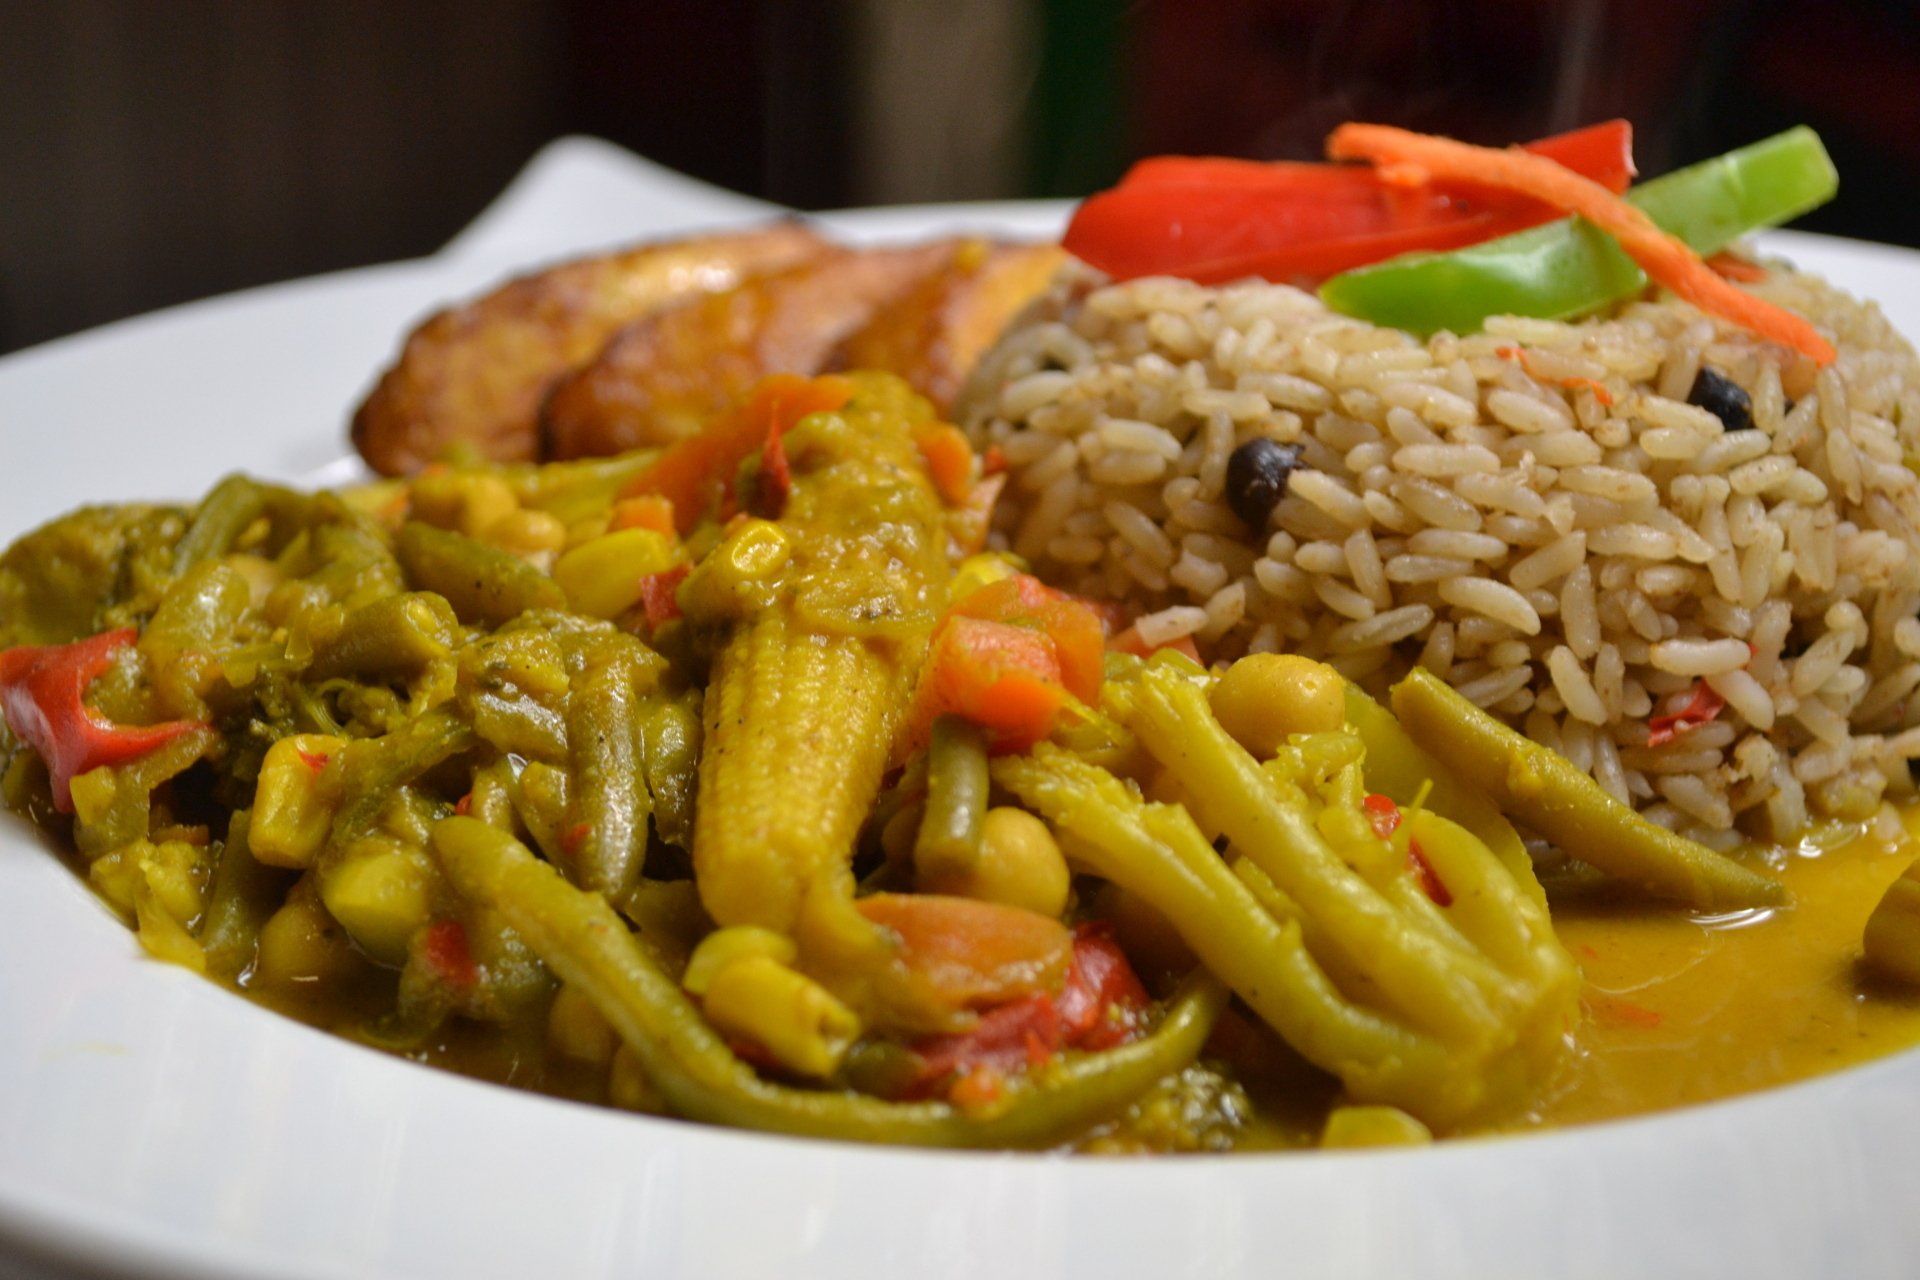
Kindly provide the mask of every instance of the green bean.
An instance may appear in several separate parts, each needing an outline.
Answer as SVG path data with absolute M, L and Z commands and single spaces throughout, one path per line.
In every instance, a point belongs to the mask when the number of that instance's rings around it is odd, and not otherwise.
M 446 597 L 462 622 L 501 625 L 531 609 L 565 609 L 567 601 L 559 585 L 530 564 L 506 552 L 463 535 L 414 521 L 403 526 L 398 539 L 398 557 L 411 583 Z
M 152 661 L 164 661 L 181 651 L 207 648 L 228 639 L 249 606 L 252 594 L 244 577 L 238 570 L 215 560 L 198 564 L 181 576 L 165 594 L 140 637 L 140 648 Z
M 315 680 L 343 677 L 382 679 L 417 675 L 431 662 L 448 657 L 458 636 L 458 624 L 452 610 L 443 597 L 429 592 L 410 592 L 381 597 L 347 613 L 340 630 L 316 644 L 306 675 Z
M 1318 830 L 1306 806 L 1277 784 L 1212 718 L 1204 691 L 1183 680 L 1151 670 L 1139 682 L 1131 725 L 1149 751 L 1177 778 L 1202 824 L 1224 833 L 1295 901 L 1345 965 L 1365 974 L 1391 1004 L 1417 1025 L 1447 1037 L 1474 1040 L 1496 1033 L 1504 1009 L 1519 1002 L 1514 985 L 1480 956 L 1465 957 L 1425 923 L 1401 912 L 1335 852 Z
M 323 866 L 360 837 L 371 832 L 401 789 L 449 758 L 473 747 L 476 735 L 449 710 L 444 708 L 425 713 L 382 737 L 351 742 L 342 751 L 338 766 L 343 770 L 342 799 L 322 855 Z
M 512 692 L 503 693 L 481 689 L 463 692 L 462 705 L 479 736 L 500 751 L 551 762 L 564 761 L 568 753 L 567 722 L 562 714 L 528 695 Z
M 494 907 L 562 980 L 585 991 L 639 1060 L 644 1073 L 676 1112 L 691 1119 L 791 1134 L 871 1142 L 933 1146 L 1034 1146 L 1062 1140 L 1119 1111 L 1157 1082 L 1196 1059 L 1225 1001 L 1225 988 L 1202 975 L 1188 981 L 1154 1034 L 1127 1046 L 1041 1069 L 989 1111 L 974 1115 L 939 1102 L 891 1103 L 858 1094 L 795 1089 L 764 1081 L 738 1059 L 602 898 L 576 889 L 514 839 L 476 820 L 456 818 L 438 824 L 433 844 L 455 885 L 471 900 Z
M 514 830 L 513 788 L 509 762 L 500 759 L 476 771 L 470 788 L 469 814 L 474 817 L 502 830 L 510 831 Z
M 210 491 L 195 510 L 192 520 L 174 547 L 173 572 L 179 576 L 201 563 L 227 553 L 255 522 L 267 515 L 284 514 L 304 509 L 309 500 L 292 490 L 259 482 L 237 473 L 224 478 Z
M 216 560 L 195 565 L 169 588 L 137 643 L 146 661 L 152 693 L 152 711 L 164 718 L 208 718 L 208 708 L 203 696 L 218 673 L 209 652 L 231 639 L 250 603 L 250 591 L 240 572 Z
M 628 654 L 617 649 L 593 659 L 575 679 L 568 701 L 568 740 L 573 784 L 570 809 L 573 827 L 584 831 L 584 837 L 571 841 L 576 882 L 617 900 L 636 883 L 645 856 L 651 803 L 641 754 L 640 723 L 651 707 L 645 705 L 641 682 L 653 683 Z
M 543 855 L 558 866 L 573 871 L 573 859 L 562 834 L 570 807 L 571 780 L 567 771 L 542 763 L 527 763 L 520 771 L 512 793 L 515 813 Z
M 208 903 L 200 925 L 199 938 L 210 973 L 232 981 L 252 963 L 260 929 L 282 903 L 288 875 L 253 858 L 248 842 L 249 810 L 234 810 L 210 887 Z
M 1471 831 L 1487 847 L 1529 895 L 1544 906 L 1545 899 L 1523 840 L 1499 810 L 1485 795 L 1462 782 L 1453 769 L 1415 744 L 1391 713 L 1354 684 L 1348 683 L 1345 690 L 1346 721 L 1360 736 L 1366 751 L 1365 775 L 1369 788 L 1408 808 L 1416 802 Z
M 660 700 L 642 722 L 642 745 L 648 790 L 653 798 L 653 824 L 661 840 L 683 849 L 691 849 L 699 762 L 702 743 L 702 694 L 694 688 L 678 696 Z
M 935 719 L 927 755 L 926 803 L 912 853 L 918 882 L 932 892 L 950 892 L 955 884 L 968 880 L 981 855 L 983 826 L 989 802 L 990 784 L 986 739 L 980 728 L 957 716 L 947 715 Z
M 1439 1071 L 1445 1050 L 1431 1037 L 1347 1002 L 1328 980 L 1304 945 L 1298 909 L 1254 868 L 1268 893 L 1257 897 L 1248 881 L 1222 860 L 1184 808 L 1142 802 L 1112 775 L 1050 744 L 1040 744 L 1030 755 L 1001 757 L 993 763 L 993 778 L 1070 838 L 1065 846 L 1070 860 L 1153 905 L 1194 953 L 1303 1056 L 1371 1096 L 1399 1093 L 1400 1077 Z
M 404 584 L 400 566 L 380 530 L 367 517 L 340 502 L 333 494 L 320 494 L 311 503 L 316 517 L 307 532 L 311 571 L 305 575 L 308 585 L 318 587 L 328 598 L 352 608 L 403 589 Z
M 1478 708 L 1430 673 L 1416 669 L 1392 690 L 1393 710 L 1410 737 L 1429 752 L 1445 756 L 1462 778 L 1569 854 L 1655 896 L 1707 911 L 1778 904 L 1786 899 L 1784 885 L 1653 823 L 1607 794 L 1598 783 L 1560 754 L 1530 740 Z

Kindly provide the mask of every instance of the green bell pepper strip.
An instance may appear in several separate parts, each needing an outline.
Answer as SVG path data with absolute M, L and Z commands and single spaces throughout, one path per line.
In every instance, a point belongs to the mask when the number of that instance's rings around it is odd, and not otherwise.
M 1489 315 L 1510 314 L 1555 320 L 1577 315 L 1637 293 L 1647 285 L 1647 277 L 1611 236 L 1583 219 L 1569 218 L 1459 250 L 1440 254 L 1410 254 L 1338 275 L 1321 285 L 1320 297 L 1331 309 L 1363 320 L 1424 335 L 1443 330 L 1466 334 L 1479 330 Z M 1702 255 L 1712 254 L 1753 231 L 1786 222 L 1829 201 L 1837 191 L 1838 174 L 1815 132 L 1803 126 L 1633 187 L 1624 198 Z

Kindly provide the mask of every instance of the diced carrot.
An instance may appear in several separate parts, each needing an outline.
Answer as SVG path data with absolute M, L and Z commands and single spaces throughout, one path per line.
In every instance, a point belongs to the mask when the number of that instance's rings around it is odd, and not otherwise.
M 965 617 L 948 617 L 937 630 L 907 719 L 904 747 L 910 753 L 925 744 L 934 719 L 941 714 L 954 713 L 991 731 L 996 750 L 1023 750 L 1047 736 L 1067 698 L 1052 641 L 1042 632 L 1012 624 Z
M 782 433 L 811 413 L 839 410 L 852 398 L 853 386 L 848 379 L 830 375 L 813 378 L 776 374 L 762 380 L 742 404 L 709 424 L 698 434 L 668 447 L 622 489 L 622 498 L 657 495 L 671 503 L 677 531 L 688 532 L 730 487 L 733 474 L 748 457 L 765 448 L 769 436 Z
M 612 532 L 638 527 L 666 534 L 674 534 L 676 530 L 673 503 L 659 494 L 644 494 L 636 497 L 622 498 L 614 503 L 609 527 Z
M 956 1008 L 987 1007 L 1060 988 L 1073 954 L 1073 934 L 1059 921 L 1019 907 L 950 895 L 879 893 L 859 899 L 855 906 L 864 917 L 891 932 L 899 941 L 898 957 L 908 972 L 944 1002 Z
M 1005 622 L 1038 629 L 1050 637 L 1063 686 L 1080 701 L 1091 703 L 1098 698 L 1103 666 L 1104 630 L 1098 616 L 1085 602 L 1046 586 L 1031 575 L 1016 574 L 977 589 L 952 606 L 952 615 Z
M 1382 125 L 1351 123 L 1340 125 L 1328 139 L 1328 157 L 1371 161 L 1385 179 L 1471 182 L 1524 194 L 1589 220 L 1613 237 L 1651 279 L 1702 310 L 1803 353 L 1820 365 L 1832 364 L 1838 353 L 1805 318 L 1744 292 L 1719 275 L 1687 244 L 1661 230 L 1645 213 L 1597 183 L 1545 157 L 1519 150 L 1486 148 Z
M 932 424 L 915 432 L 915 441 L 926 463 L 929 475 L 944 501 L 951 506 L 961 506 L 967 501 L 974 484 L 975 458 L 969 442 L 958 428 L 948 424 Z

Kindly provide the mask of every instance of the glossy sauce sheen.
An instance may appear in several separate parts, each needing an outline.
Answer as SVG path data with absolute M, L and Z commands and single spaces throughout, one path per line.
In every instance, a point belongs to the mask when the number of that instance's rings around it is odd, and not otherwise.
M 1876 982 L 1860 968 L 1862 926 L 1889 884 L 1920 851 L 1911 835 L 1893 844 L 1867 839 L 1788 855 L 1779 871 L 1793 898 L 1785 909 L 1712 917 L 1655 911 L 1630 903 L 1555 903 L 1555 926 L 1587 978 L 1577 1049 L 1553 1095 L 1508 1129 L 1588 1122 L 1727 1097 L 1816 1075 L 1920 1043 L 1920 995 Z M 1904 815 L 1909 832 L 1920 831 L 1920 807 Z

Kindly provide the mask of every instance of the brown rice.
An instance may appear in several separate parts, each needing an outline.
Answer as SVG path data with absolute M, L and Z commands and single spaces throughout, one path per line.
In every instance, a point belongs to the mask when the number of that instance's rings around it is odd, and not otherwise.
M 1920 452 L 1920 362 L 1874 306 L 1782 266 L 1760 292 L 1811 317 L 1838 342 L 1840 361 L 1822 371 L 1666 297 L 1642 299 L 1578 324 L 1498 316 L 1481 335 L 1414 337 L 1329 313 L 1310 293 L 1257 282 L 1213 289 L 1175 280 L 1067 280 L 1042 312 L 1004 337 L 977 372 L 961 414 L 977 442 L 1001 448 L 1014 474 L 997 536 L 1055 583 L 1138 606 L 1140 635 L 1153 645 L 1193 636 L 1211 658 L 1282 649 L 1323 658 L 1376 692 L 1416 661 L 1575 762 L 1653 819 L 1726 848 L 1746 835 L 1798 839 L 1815 817 L 1865 818 L 1908 783 L 1908 759 L 1920 755 L 1920 486 L 1907 460 Z M 1265 529 L 1248 530 L 1222 496 L 1229 454 L 1256 435 L 1300 448 L 1300 463 Z M 1733 431 L 1685 398 L 1703 365 L 1733 379 L 1751 395 L 1754 431 Z M 1702 683 L 1726 700 L 1720 719 L 1650 747 L 1648 719 L 1683 705 Z

